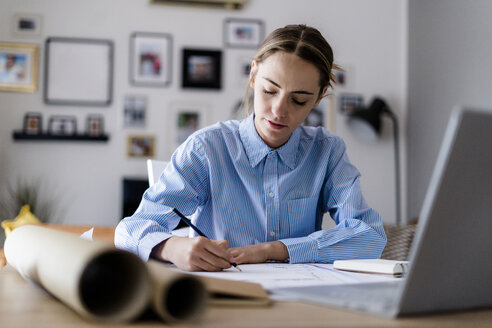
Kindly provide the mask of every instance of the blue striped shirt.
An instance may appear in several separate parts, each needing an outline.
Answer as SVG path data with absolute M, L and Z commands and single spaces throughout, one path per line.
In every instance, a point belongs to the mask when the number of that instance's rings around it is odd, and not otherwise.
M 192 222 L 211 239 L 227 240 L 230 248 L 277 240 L 285 244 L 288 250 L 290 263 L 317 262 L 330 263 L 337 259 L 366 258 L 378 258 L 387 242 L 381 220 L 377 212 L 366 204 L 361 193 L 359 181 L 360 173 L 349 161 L 344 143 L 340 138 L 321 128 L 301 126 L 294 131 L 287 143 L 275 150 L 267 146 L 258 135 L 251 116 L 241 121 L 220 122 L 196 132 L 176 150 L 158 182 L 146 191 L 138 208 L 133 215 L 122 220 L 116 228 L 115 246 L 136 253 L 146 261 L 153 247 L 171 236 L 170 232 L 177 226 L 179 219 L 172 211 L 173 206 L 187 216 L 193 215 Z M 324 212 L 328 212 L 337 225 L 329 230 L 321 230 L 322 220 Z M 190 237 L 196 233 L 190 229 Z

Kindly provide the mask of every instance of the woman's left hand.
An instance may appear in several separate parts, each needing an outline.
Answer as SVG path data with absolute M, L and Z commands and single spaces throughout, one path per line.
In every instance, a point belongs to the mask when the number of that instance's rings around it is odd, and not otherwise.
M 278 241 L 272 242 L 267 242 L 259 244 L 240 247 L 231 248 L 228 250 L 230 255 L 230 261 L 237 264 L 250 263 L 263 263 L 269 260 L 285 261 L 289 257 L 288 253 L 287 248 L 284 244 Z

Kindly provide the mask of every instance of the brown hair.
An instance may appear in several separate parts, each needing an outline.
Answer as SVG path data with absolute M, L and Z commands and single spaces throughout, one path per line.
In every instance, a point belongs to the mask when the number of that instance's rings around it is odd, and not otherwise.
M 304 25 L 288 25 L 284 27 L 276 29 L 267 36 L 261 44 L 254 60 L 260 63 L 273 54 L 279 51 L 294 54 L 306 61 L 312 64 L 318 69 L 320 75 L 319 88 L 320 86 L 319 97 L 323 96 L 321 93 L 325 87 L 332 87 L 335 83 L 335 76 L 332 69 L 342 70 L 339 66 L 333 63 L 334 59 L 332 48 L 326 40 L 317 29 Z M 244 106 L 247 112 L 249 112 L 249 82 L 243 101 Z

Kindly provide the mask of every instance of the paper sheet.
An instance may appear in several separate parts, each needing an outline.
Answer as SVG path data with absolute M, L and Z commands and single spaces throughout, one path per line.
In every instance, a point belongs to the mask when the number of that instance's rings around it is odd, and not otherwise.
M 242 273 L 232 268 L 219 272 L 199 272 L 194 274 L 226 279 L 254 282 L 261 284 L 266 290 L 273 291 L 277 288 L 288 287 L 297 287 L 319 285 L 330 285 L 351 284 L 373 282 L 390 281 L 396 279 L 402 279 L 389 276 L 338 271 L 334 269 L 332 264 L 298 264 L 276 263 L 267 263 L 263 264 L 241 264 Z

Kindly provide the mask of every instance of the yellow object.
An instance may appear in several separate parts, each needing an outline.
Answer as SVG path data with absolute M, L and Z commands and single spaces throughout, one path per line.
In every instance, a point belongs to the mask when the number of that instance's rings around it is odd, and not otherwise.
M 17 217 L 13 220 L 6 220 L 2 221 L 1 225 L 5 232 L 6 237 L 8 237 L 9 233 L 16 228 L 23 225 L 32 224 L 40 224 L 41 222 L 30 210 L 30 205 L 23 205 Z

